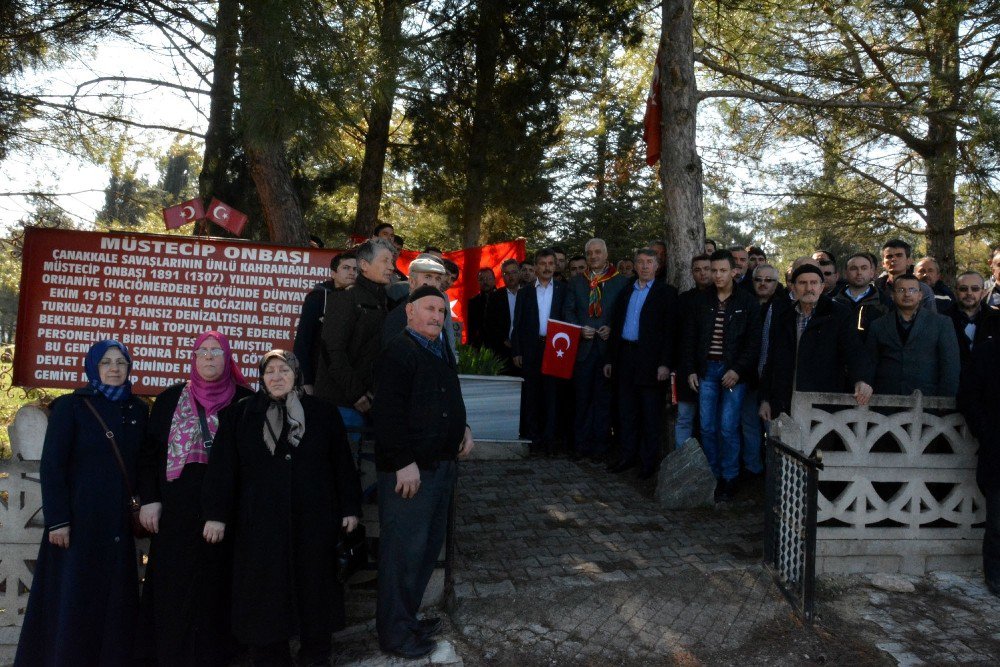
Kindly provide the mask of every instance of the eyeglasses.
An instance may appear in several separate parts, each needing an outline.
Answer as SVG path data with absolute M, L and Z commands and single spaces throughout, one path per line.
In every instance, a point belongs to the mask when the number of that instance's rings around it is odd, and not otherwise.
M 206 359 L 223 356 L 224 352 L 221 348 L 199 348 L 193 351 L 192 355 L 202 359 Z
M 109 368 L 113 366 L 118 367 L 127 367 L 128 363 L 124 358 L 120 358 L 114 360 L 104 359 L 99 362 L 99 366 L 102 368 Z
M 777 279 L 773 278 L 760 278 L 756 277 L 752 279 L 754 282 L 759 284 L 772 283 L 777 282 Z
M 958 292 L 964 293 L 967 292 L 971 292 L 975 293 L 983 291 L 983 287 L 976 285 L 970 286 L 959 286 L 956 288 Z
M 901 295 L 907 295 L 905 294 L 913 295 L 919 293 L 921 290 L 917 287 L 902 287 L 894 289 L 894 293 Z

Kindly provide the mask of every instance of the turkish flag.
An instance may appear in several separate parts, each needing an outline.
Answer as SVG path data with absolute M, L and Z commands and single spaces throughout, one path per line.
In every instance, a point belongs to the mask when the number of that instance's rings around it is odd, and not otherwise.
M 248 218 L 247 215 L 233 208 L 213 197 L 209 205 L 207 215 L 208 219 L 231 232 L 237 236 L 240 236 Z
M 646 109 L 644 117 L 643 139 L 646 144 L 646 161 L 648 166 L 653 166 L 659 161 L 661 152 L 662 130 L 661 109 L 660 105 L 661 95 L 659 76 L 660 72 L 660 54 L 658 50 L 656 58 L 650 90 L 646 102 Z
M 443 257 L 456 263 L 460 269 L 459 279 L 448 291 L 452 317 L 454 321 L 463 323 L 462 332 L 463 343 L 466 336 L 467 301 L 480 292 L 477 277 L 480 268 L 491 268 L 499 285 L 502 281 L 500 267 L 504 260 L 513 258 L 520 262 L 524 260 L 526 255 L 525 239 L 515 240 L 443 253 Z M 409 264 L 420 252 L 404 250 L 397 261 L 397 268 L 407 275 Z
M 196 198 L 175 206 L 163 209 L 163 215 L 167 229 L 176 229 L 184 225 L 201 219 L 205 217 L 203 205 L 200 198 Z
M 577 349 L 582 327 L 557 320 L 549 319 L 547 326 L 547 332 L 541 370 L 542 374 L 567 379 L 572 378 Z

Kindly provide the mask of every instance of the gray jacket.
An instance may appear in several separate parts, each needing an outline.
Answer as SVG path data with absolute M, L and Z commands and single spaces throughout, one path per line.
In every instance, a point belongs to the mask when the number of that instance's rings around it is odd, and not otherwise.
M 589 326 L 596 329 L 606 325 L 610 325 L 612 313 L 617 300 L 631 283 L 628 279 L 619 274 L 602 283 L 601 315 L 592 317 L 588 312 L 589 306 L 590 284 L 589 279 L 583 275 L 574 276 L 569 282 L 562 317 L 567 322 L 581 326 Z M 592 339 L 585 339 L 581 336 L 576 360 L 576 364 L 582 364 L 589 354 L 592 346 L 596 345 L 602 360 L 606 354 L 607 342 L 595 335 Z
M 874 391 L 880 394 L 898 394 L 907 395 L 918 389 L 925 395 L 954 397 L 957 393 L 960 373 L 960 364 L 958 344 L 953 325 L 948 317 L 921 308 L 916 313 L 905 346 L 901 340 L 897 327 L 897 315 L 892 311 L 872 323 L 865 344 L 876 365 Z

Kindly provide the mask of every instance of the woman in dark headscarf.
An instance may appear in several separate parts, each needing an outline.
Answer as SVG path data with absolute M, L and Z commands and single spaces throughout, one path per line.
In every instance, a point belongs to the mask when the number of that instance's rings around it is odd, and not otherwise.
M 229 584 L 231 577 L 231 546 L 228 542 L 211 545 L 202 540 L 204 518 L 201 513 L 202 486 L 219 421 L 219 412 L 240 398 L 253 395 L 232 355 L 227 337 L 216 331 L 206 331 L 197 338 L 193 346 L 190 379 L 165 389 L 155 401 L 140 458 L 139 491 L 143 504 L 139 520 L 153 534 L 142 597 L 142 630 L 139 651 L 144 659 L 155 657 L 161 667 L 173 665 L 226 665 L 234 649 L 229 626 Z
M 131 394 L 131 360 L 125 346 L 111 339 L 94 344 L 84 359 L 88 385 L 53 401 L 40 467 L 45 527 L 14 665 L 123 665 L 131 663 L 139 595 L 136 551 L 131 526 L 131 498 L 140 444 L 147 422 L 147 406 Z M 110 431 L 121 455 L 121 465 L 105 432 Z
M 260 389 L 255 396 L 242 400 L 224 413 L 210 463 L 205 498 L 205 539 L 212 544 L 223 538 L 234 527 L 233 628 L 237 639 L 253 648 L 255 662 L 262 664 L 290 664 L 289 638 L 300 636 L 299 664 L 328 664 L 331 648 L 331 633 L 343 625 L 343 594 L 334 572 L 335 547 L 341 528 L 352 531 L 357 527 L 361 498 L 359 478 L 348 445 L 345 429 L 336 406 L 304 393 L 298 361 L 291 352 L 273 349 L 260 360 Z

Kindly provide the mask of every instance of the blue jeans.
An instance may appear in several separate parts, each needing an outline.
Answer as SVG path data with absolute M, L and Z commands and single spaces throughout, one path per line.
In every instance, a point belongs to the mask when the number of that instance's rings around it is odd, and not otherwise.
M 338 409 L 346 429 L 348 429 L 348 440 L 353 444 L 359 442 L 361 438 L 360 432 L 356 431 L 351 431 L 352 428 L 363 428 L 368 422 L 365 416 L 360 412 L 352 408 L 339 406 Z
M 679 449 L 694 435 L 695 425 L 695 421 L 697 414 L 697 404 L 693 402 L 679 401 L 677 404 L 677 415 L 675 425 L 675 448 Z
M 707 374 L 700 380 L 699 391 L 699 403 L 702 446 L 714 474 L 718 478 L 729 480 L 735 479 L 739 472 L 741 408 L 746 388 L 745 383 L 740 383 L 729 389 L 724 389 L 720 383 L 726 369 L 722 363 L 710 361 L 707 367 Z
M 743 466 L 749 473 L 758 474 L 763 473 L 763 466 L 761 456 L 762 442 L 762 422 L 759 416 L 759 408 L 758 393 L 755 389 L 746 391 L 743 401 L 742 410 L 742 433 L 743 439 L 742 458 Z

